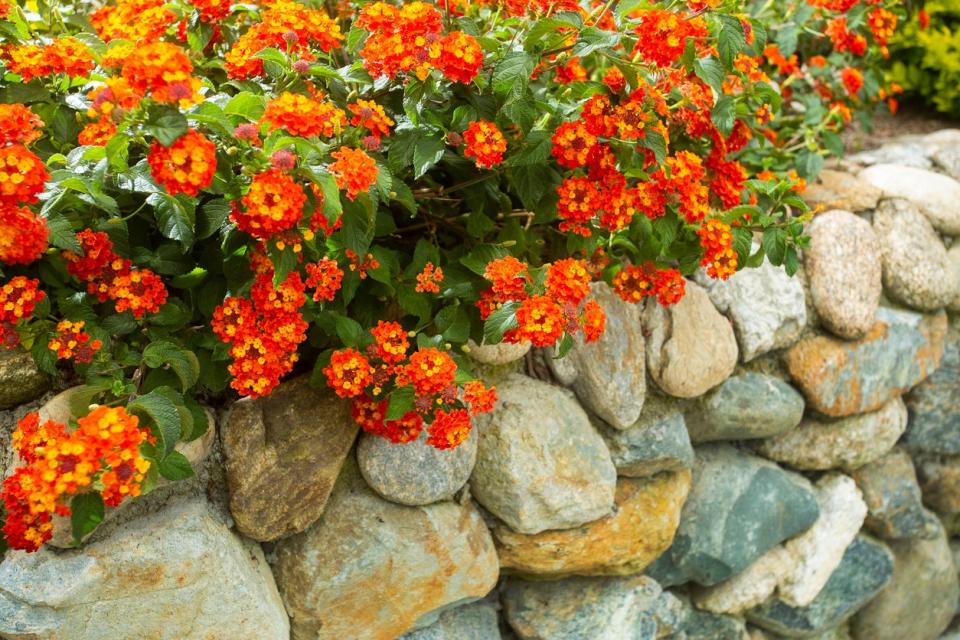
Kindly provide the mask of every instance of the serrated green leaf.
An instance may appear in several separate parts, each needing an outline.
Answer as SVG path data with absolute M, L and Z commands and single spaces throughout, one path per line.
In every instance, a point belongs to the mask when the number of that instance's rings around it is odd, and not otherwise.
M 182 390 L 185 391 L 194 385 L 199 380 L 200 370 L 199 361 L 193 352 L 167 340 L 159 340 L 149 344 L 143 351 L 143 361 L 151 368 L 158 368 L 166 365 L 174 372 L 180 381 Z
M 412 158 L 414 170 L 414 179 L 419 179 L 437 163 L 443 156 L 446 146 L 444 141 L 439 135 L 432 135 L 430 136 L 425 136 L 417 140 L 415 144 Z
M 225 199 L 215 199 L 207 202 L 200 207 L 196 222 L 196 235 L 197 239 L 205 239 L 213 235 L 227 223 L 232 210 L 230 203 Z
M 694 71 L 697 76 L 716 91 L 721 92 L 721 86 L 725 78 L 725 72 L 720 61 L 712 57 L 706 57 L 694 60 Z
M 70 222 L 66 217 L 58 214 L 51 214 L 46 219 L 48 231 L 48 241 L 52 246 L 79 254 L 81 250 L 74 231 Z
M 103 520 L 105 513 L 104 503 L 99 493 L 95 492 L 76 494 L 72 499 L 70 504 L 71 514 L 71 527 L 74 544 L 79 545 L 83 539 L 95 530 Z
M 127 406 L 128 410 L 146 420 L 150 425 L 161 449 L 165 455 L 169 454 L 174 448 L 181 434 L 182 421 L 176 405 L 168 397 L 158 390 L 154 390 L 149 393 L 138 397 Z
M 179 242 L 184 252 L 188 251 L 192 247 L 195 237 L 195 213 L 192 204 L 187 204 L 179 199 L 164 193 L 155 193 L 148 196 L 147 201 L 154 209 L 156 221 L 162 234 L 166 237 Z
M 492 86 L 495 93 L 499 95 L 506 95 L 514 91 L 519 87 L 525 87 L 529 85 L 531 75 L 536 65 L 535 58 L 524 52 L 511 52 L 498 62 L 494 69 Z
M 399 387 L 390 393 L 388 397 L 388 404 L 385 416 L 385 420 L 390 421 L 400 419 L 406 414 L 414 409 L 415 395 L 412 385 L 411 386 Z
M 173 451 L 161 459 L 157 464 L 159 474 L 168 480 L 177 481 L 190 478 L 195 475 L 194 471 L 189 461 L 184 455 L 177 451 Z
M 519 307 L 519 303 L 515 302 L 508 302 L 499 308 L 493 311 L 484 323 L 483 330 L 485 344 L 497 344 L 502 342 L 504 333 L 518 326 L 516 315 L 516 311 Z

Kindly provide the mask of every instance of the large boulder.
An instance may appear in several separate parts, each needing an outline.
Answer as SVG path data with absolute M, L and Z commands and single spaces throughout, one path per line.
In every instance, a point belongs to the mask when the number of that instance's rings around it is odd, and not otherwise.
M 792 387 L 778 378 L 760 373 L 746 372 L 729 378 L 697 402 L 686 415 L 686 422 L 691 441 L 697 443 L 713 441 L 767 438 L 794 429 L 803 417 L 804 403 L 802 396 Z
M 783 268 L 774 266 L 766 258 L 760 267 L 741 270 L 726 280 L 711 279 L 701 271 L 697 277 L 697 282 L 704 287 L 717 310 L 729 317 L 732 323 L 739 346 L 740 356 L 744 363 L 772 350 L 788 347 L 799 336 L 808 321 L 804 289 L 800 279 L 787 275 Z
M 318 640 L 350 638 L 354 640 L 391 640 L 414 627 L 420 617 L 447 606 L 485 596 L 496 584 L 499 570 L 494 544 L 478 510 L 470 503 L 442 502 L 420 507 L 405 507 L 383 500 L 367 486 L 353 462 L 348 459 L 321 518 L 304 532 L 277 542 L 273 569 L 278 588 L 291 618 L 292 640 Z
M 804 338 L 787 352 L 785 362 L 792 378 L 806 398 L 808 407 L 828 416 L 837 417 L 872 411 L 920 383 L 938 367 L 943 353 L 948 321 L 944 313 L 926 315 L 881 308 L 877 314 L 878 320 L 867 334 L 853 343 L 824 336 Z
M 893 577 L 889 585 L 864 607 L 853 620 L 852 633 L 855 640 L 934 640 L 946 629 L 955 614 L 960 590 L 957 573 L 945 531 L 941 527 L 933 539 L 890 542 L 895 557 Z
M 879 242 L 870 224 L 863 219 L 847 211 L 833 210 L 816 216 L 808 228 L 810 243 L 804 251 L 804 269 L 809 285 L 810 297 L 820 321 L 827 330 L 841 338 L 850 339 L 860 338 L 873 326 L 882 291 L 882 273 Z
M 609 514 L 613 506 L 616 483 L 616 470 L 603 440 L 591 424 L 586 414 L 570 393 L 556 386 L 517 374 L 497 385 L 498 399 L 496 409 L 479 421 L 479 439 L 477 460 L 470 482 L 471 493 L 482 505 L 517 532 L 531 534 L 547 530 L 576 527 Z
M 910 417 L 903 444 L 911 451 L 937 454 L 960 455 L 960 341 L 955 333 L 951 333 L 945 347 L 940 368 L 912 390 L 907 397 L 907 405 Z
M 501 525 L 492 529 L 502 569 L 528 576 L 556 578 L 574 575 L 626 575 L 640 572 L 667 549 L 673 540 L 680 518 L 680 512 L 690 487 L 690 471 L 667 472 L 643 479 L 622 478 L 618 480 L 614 513 L 601 519 L 574 529 L 549 531 L 531 535 L 518 534 Z
M 668 552 L 670 562 L 689 579 L 705 586 L 714 585 L 740 572 L 771 548 L 810 527 L 819 517 L 819 508 L 813 489 L 806 480 L 758 457 L 749 455 L 730 446 L 717 444 L 698 447 L 693 473 L 693 484 L 681 515 L 681 520 L 673 544 Z
M 952 303 L 960 293 L 960 277 L 953 268 L 945 247 L 930 222 L 909 203 L 903 200 L 888 200 L 883 202 L 875 212 L 873 218 L 873 226 L 880 243 L 884 286 L 889 296 L 899 302 L 913 308 L 924 311 L 933 311 Z
M 862 491 L 868 510 L 866 526 L 870 531 L 881 537 L 894 540 L 914 538 L 928 538 L 936 535 L 939 529 L 931 516 L 923 507 L 922 496 L 914 466 L 909 454 L 900 448 L 896 448 L 882 457 L 853 471 L 853 477 Z
M 646 358 L 648 370 L 652 378 L 664 392 L 675 397 L 692 398 L 701 395 L 730 376 L 737 363 L 738 349 L 734 333 L 729 321 L 716 310 L 704 289 L 695 283 L 687 282 L 685 295 L 677 304 L 666 306 L 651 302 L 646 305 L 643 315 L 643 327 L 649 333 L 646 344 Z
M 121 526 L 108 537 L 74 551 L 56 552 L 43 547 L 38 553 L 9 552 L 0 566 L 0 636 L 9 640 L 113 640 L 130 637 L 175 640 L 193 638 L 216 640 L 255 640 L 288 638 L 288 619 L 260 547 L 235 535 L 214 515 L 203 499 L 172 504 L 163 510 Z
M 824 210 L 830 210 L 837 209 L 855 212 L 871 210 L 875 208 L 882 193 L 878 187 L 849 173 L 824 168 L 819 174 L 816 180 L 809 183 L 802 197 L 812 207 L 820 207 Z
M 950 177 L 923 169 L 889 164 L 877 164 L 862 171 L 858 176 L 863 180 L 881 189 L 885 196 L 892 198 L 901 198 L 911 202 L 933 225 L 939 231 L 947 235 L 960 235 L 960 182 Z
M 646 477 L 665 471 L 675 471 L 691 468 L 694 458 L 694 453 L 686 427 L 682 409 L 676 400 L 654 394 L 648 397 L 640 418 L 631 429 L 617 431 L 602 424 L 596 425 L 607 445 L 618 474 L 629 477 Z
M 601 304 L 606 314 L 605 331 L 599 340 L 587 345 L 579 333 L 574 340 L 574 345 L 563 359 L 546 358 L 554 370 L 560 369 L 560 378 L 572 381 L 571 386 L 585 407 L 612 427 L 622 429 L 630 428 L 640 416 L 646 392 L 644 341 L 638 305 L 625 302 L 605 283 L 593 283 L 591 287 L 591 297 Z
M 901 398 L 894 398 L 875 411 L 833 420 L 811 417 L 805 418 L 797 428 L 778 436 L 761 441 L 756 450 L 765 457 L 803 470 L 856 469 L 883 456 L 893 447 L 904 432 L 907 422 L 907 410 Z
M 415 506 L 428 504 L 450 498 L 467 483 L 477 458 L 478 436 L 476 430 L 472 430 L 467 440 L 454 449 L 441 450 L 426 443 L 428 435 L 425 429 L 415 441 L 404 444 L 396 444 L 384 438 L 362 433 L 357 450 L 357 457 L 360 470 L 368 485 L 382 497 L 395 503 Z
M 38 398 L 49 388 L 49 378 L 38 369 L 30 353 L 19 347 L 10 350 L 0 346 L 0 410 L 11 408 Z
M 350 415 L 349 404 L 338 398 L 329 390 L 317 390 L 311 387 L 306 376 L 282 383 L 269 396 L 255 400 L 243 399 L 233 404 L 222 423 L 220 433 L 230 494 L 230 509 L 239 531 L 256 540 L 269 541 L 304 530 L 320 516 L 346 457 L 357 435 L 358 427 Z

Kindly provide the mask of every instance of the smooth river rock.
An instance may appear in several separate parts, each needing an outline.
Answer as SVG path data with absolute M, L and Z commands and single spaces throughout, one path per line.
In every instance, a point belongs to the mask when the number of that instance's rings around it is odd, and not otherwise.
M 960 454 L 960 342 L 955 333 L 951 333 L 945 347 L 940 368 L 912 390 L 907 397 L 907 405 L 910 417 L 903 444 L 911 451 L 939 454 L 954 455 Z
M 855 212 L 870 210 L 875 208 L 882 193 L 878 187 L 849 173 L 835 170 L 824 169 L 818 175 L 816 180 L 810 182 L 802 195 L 803 199 L 812 207 L 820 206 L 824 210 L 840 209 Z
M 221 433 L 230 497 L 230 509 L 240 532 L 256 540 L 269 541 L 304 530 L 320 516 L 346 457 L 357 435 L 358 427 L 350 415 L 349 404 L 338 398 L 329 390 L 317 390 L 310 386 L 306 376 L 280 384 L 269 396 L 255 400 L 243 399 L 232 405 L 221 426 Z
M 529 576 L 555 578 L 573 575 L 625 575 L 639 573 L 670 546 L 679 522 L 681 509 L 689 491 L 691 475 L 689 470 L 675 472 L 664 472 L 650 478 L 620 478 L 617 483 L 615 513 L 575 529 L 548 531 L 532 535 L 519 534 L 502 525 L 494 528 L 493 533 L 503 570 Z
M 778 378 L 760 373 L 745 372 L 729 378 L 697 402 L 686 415 L 686 422 L 691 441 L 697 443 L 712 441 L 767 438 L 783 433 L 797 426 L 803 417 L 804 407 L 803 397 L 791 386 Z
M 809 283 L 810 297 L 820 321 L 827 330 L 841 338 L 854 339 L 860 338 L 873 326 L 882 291 L 882 272 L 879 242 L 870 224 L 865 220 L 847 211 L 833 210 L 817 215 L 808 227 L 810 244 L 804 251 L 804 270 Z
M 881 189 L 885 196 L 893 198 L 900 198 L 911 201 L 938 231 L 947 235 L 960 235 L 960 182 L 948 176 L 923 169 L 889 164 L 877 164 L 862 171 L 858 176 L 863 180 Z
M 926 315 L 881 308 L 877 315 L 878 320 L 865 336 L 852 343 L 824 336 L 804 338 L 787 352 L 785 362 L 791 377 L 806 398 L 808 407 L 829 416 L 838 417 L 873 411 L 920 383 L 938 367 L 942 356 L 947 328 L 945 313 Z
M 559 387 L 515 373 L 497 385 L 498 401 L 495 410 L 478 421 L 479 439 L 477 460 L 470 482 L 471 493 L 484 507 L 519 533 L 533 534 L 550 529 L 566 529 L 580 526 L 609 514 L 613 508 L 616 483 L 616 471 L 604 441 L 591 424 L 586 414 L 570 393 Z
M 866 526 L 870 531 L 883 538 L 894 540 L 914 538 L 931 538 L 939 530 L 929 513 L 923 507 L 921 491 L 913 463 L 908 453 L 899 447 L 891 452 L 853 472 L 853 477 L 862 491 L 868 510 Z
M 273 569 L 277 584 L 291 619 L 292 640 L 391 640 L 412 628 L 424 615 L 456 603 L 482 598 L 497 584 L 499 568 L 492 538 L 478 510 L 470 503 L 442 502 L 420 507 L 400 506 L 382 499 L 367 486 L 353 461 L 348 459 L 321 518 L 303 533 L 280 540 L 276 545 Z

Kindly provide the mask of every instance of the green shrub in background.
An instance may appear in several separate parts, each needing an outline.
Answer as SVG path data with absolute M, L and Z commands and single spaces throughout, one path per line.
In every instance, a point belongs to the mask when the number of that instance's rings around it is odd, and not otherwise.
M 890 67 L 887 79 L 902 86 L 906 94 L 921 97 L 937 111 L 960 118 L 960 0 L 932 0 L 903 25 L 890 45 Z

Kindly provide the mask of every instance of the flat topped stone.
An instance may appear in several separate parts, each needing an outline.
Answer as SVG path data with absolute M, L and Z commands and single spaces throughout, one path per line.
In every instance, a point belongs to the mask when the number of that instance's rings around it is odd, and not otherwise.
M 947 235 L 960 235 L 960 182 L 948 176 L 930 171 L 923 168 L 911 167 L 894 164 L 877 164 L 863 170 L 859 175 L 861 179 L 881 189 L 886 196 L 905 199 L 915 204 L 923 215 L 927 217 L 937 230 Z

